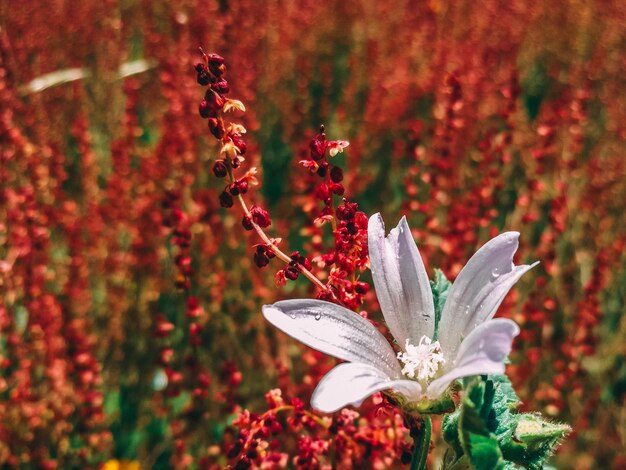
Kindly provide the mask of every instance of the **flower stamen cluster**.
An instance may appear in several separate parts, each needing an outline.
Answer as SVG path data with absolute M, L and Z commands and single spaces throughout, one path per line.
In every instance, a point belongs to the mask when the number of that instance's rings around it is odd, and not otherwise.
M 405 352 L 399 352 L 396 357 L 405 365 L 402 369 L 402 373 L 412 379 L 416 379 L 420 382 L 428 380 L 434 377 L 438 371 L 440 366 L 446 362 L 438 340 L 434 342 L 427 336 L 423 335 L 420 340 L 417 346 L 411 344 L 408 337 L 405 342 Z

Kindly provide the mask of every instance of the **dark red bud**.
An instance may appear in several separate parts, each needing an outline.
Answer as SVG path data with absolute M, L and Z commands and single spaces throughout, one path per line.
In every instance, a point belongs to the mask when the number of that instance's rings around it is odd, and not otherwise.
M 234 181 L 234 182 L 231 186 L 231 194 L 234 195 L 241 194 L 245 194 L 248 190 L 248 182 L 244 179 L 239 179 Z
M 222 121 L 216 118 L 209 118 L 208 121 L 208 126 L 212 134 L 218 139 L 222 139 L 225 133 L 225 131 L 224 126 Z
M 223 64 L 225 60 L 222 56 L 219 55 L 214 53 L 211 53 L 207 55 L 207 60 L 209 64 L 210 67 L 212 65 L 217 66 Z
M 229 85 L 227 81 L 223 79 L 221 79 L 211 85 L 211 88 L 216 92 L 220 94 L 225 94 L 229 92 Z
M 369 290 L 369 286 L 367 283 L 363 282 L 357 282 L 354 287 L 354 290 L 358 293 L 362 295 L 366 294 Z
M 310 154 L 312 159 L 316 161 L 322 159 L 324 155 L 326 147 L 326 142 L 325 138 L 319 135 L 310 142 Z
M 233 199 L 231 195 L 227 192 L 225 191 L 220 194 L 219 199 L 220 205 L 225 208 L 229 208 L 233 206 Z
M 244 228 L 244 229 L 249 231 L 253 229 L 252 220 L 246 215 L 245 214 L 242 220 L 242 224 Z
M 202 70 L 197 73 L 197 83 L 203 86 L 207 86 L 210 82 L 210 75 L 207 70 Z
M 263 228 L 268 227 L 271 223 L 269 213 L 265 210 L 257 206 L 253 206 L 250 211 L 252 218 L 256 224 Z
M 285 268 L 284 272 L 287 279 L 294 281 L 298 278 L 299 272 L 299 271 L 296 267 L 290 266 L 286 268 Z
M 209 89 L 205 94 L 204 100 L 207 101 L 208 105 L 211 109 L 220 110 L 222 109 L 226 101 L 226 99 L 220 94 L 213 91 Z
M 243 139 L 242 138 L 240 134 L 234 133 L 230 135 L 230 136 L 233 143 L 239 150 L 239 154 L 243 155 L 246 153 L 247 149 L 247 145 Z
M 338 183 L 342 181 L 343 179 L 343 172 L 341 168 L 336 166 L 333 166 L 330 172 L 330 177 L 333 182 Z
M 254 256 L 254 261 L 256 265 L 260 268 L 261 268 L 269 264 L 269 258 L 267 254 L 267 247 L 263 245 L 259 245 L 256 249 Z
M 199 113 L 202 118 L 206 118 L 210 117 L 211 114 L 211 110 L 209 105 L 207 101 L 206 100 L 202 100 L 199 105 Z
M 214 163 L 213 168 L 213 173 L 214 173 L 216 177 L 222 178 L 226 176 L 227 176 L 227 167 L 223 160 L 218 160 Z
M 342 185 L 338 183 L 332 183 L 331 186 L 330 184 L 332 192 L 336 195 L 341 196 L 343 195 L 345 190 L 343 186 L 344 185 Z

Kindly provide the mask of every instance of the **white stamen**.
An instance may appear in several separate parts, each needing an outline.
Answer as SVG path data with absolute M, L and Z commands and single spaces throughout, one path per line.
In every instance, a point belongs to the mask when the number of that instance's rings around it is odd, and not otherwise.
M 424 335 L 421 338 L 417 346 L 411 345 L 408 338 L 406 341 L 405 348 L 405 352 L 398 353 L 397 357 L 404 365 L 402 373 L 412 379 L 417 378 L 418 381 L 423 381 L 432 378 L 438 371 L 440 364 L 446 363 L 444 357 L 441 351 L 441 347 L 439 341 L 432 342 L 430 338 Z

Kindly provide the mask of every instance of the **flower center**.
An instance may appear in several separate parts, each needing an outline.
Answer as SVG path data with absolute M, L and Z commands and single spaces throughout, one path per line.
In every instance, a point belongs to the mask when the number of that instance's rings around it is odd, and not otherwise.
M 398 353 L 397 357 L 404 365 L 402 373 L 413 379 L 417 378 L 418 381 L 424 381 L 433 377 L 438 371 L 440 364 L 446 363 L 438 341 L 432 342 L 431 339 L 424 335 L 421 338 L 417 346 L 411 345 L 408 338 L 406 341 L 405 348 L 405 352 Z

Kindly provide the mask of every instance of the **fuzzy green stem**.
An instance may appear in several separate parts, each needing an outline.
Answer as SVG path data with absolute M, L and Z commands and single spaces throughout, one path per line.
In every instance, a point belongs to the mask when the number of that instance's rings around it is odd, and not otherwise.
M 426 468 L 427 457 L 429 452 L 432 426 L 430 417 L 426 416 L 419 419 L 422 423 L 421 432 L 414 439 L 414 445 L 412 458 L 410 466 L 410 470 L 425 470 Z

